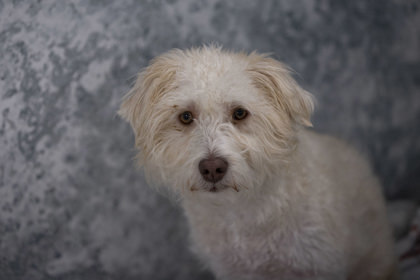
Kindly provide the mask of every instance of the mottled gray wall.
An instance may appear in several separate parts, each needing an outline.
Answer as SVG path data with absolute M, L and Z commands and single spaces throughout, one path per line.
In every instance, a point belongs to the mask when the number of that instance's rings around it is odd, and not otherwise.
M 315 128 L 344 137 L 368 156 L 384 184 L 388 197 L 409 196 L 420 200 L 420 94 L 420 7 L 418 1 L 352 1 L 344 0 L 270 1 L 171 0 L 165 1 L 0 1 L 0 279 L 90 279 L 211 279 L 188 251 L 186 223 L 181 212 L 175 205 L 146 186 L 141 173 L 132 166 L 133 136 L 128 125 L 117 118 L 115 114 L 122 96 L 128 89 L 136 72 L 154 56 L 174 47 L 182 48 L 214 41 L 229 48 L 270 52 L 297 70 L 299 82 L 317 97 L 318 105 L 314 120 Z

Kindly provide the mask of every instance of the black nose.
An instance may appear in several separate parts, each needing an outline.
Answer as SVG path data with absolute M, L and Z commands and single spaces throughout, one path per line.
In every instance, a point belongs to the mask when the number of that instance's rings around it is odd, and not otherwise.
M 223 178 L 227 171 L 228 167 L 228 163 L 222 158 L 218 157 L 214 158 L 215 157 L 209 157 L 211 158 L 204 159 L 200 161 L 199 166 L 199 170 L 204 180 L 215 183 L 219 181 Z

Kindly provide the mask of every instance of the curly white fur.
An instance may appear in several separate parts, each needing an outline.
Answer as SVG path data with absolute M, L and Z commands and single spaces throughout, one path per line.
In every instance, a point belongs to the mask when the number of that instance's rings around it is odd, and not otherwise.
M 227 52 L 217 47 L 211 46 L 184 51 L 173 50 L 156 58 L 139 76 L 135 85 L 125 98 L 119 112 L 133 127 L 139 162 L 152 183 L 168 186 L 180 197 L 190 224 L 195 251 L 220 279 L 394 279 L 396 273 L 390 232 L 385 216 L 384 204 L 379 185 L 366 162 L 351 148 L 336 139 L 314 133 L 304 128 L 311 125 L 310 118 L 313 108 L 312 96 L 297 85 L 286 66 L 265 55 Z M 199 173 L 198 163 L 210 155 L 225 158 L 229 165 L 228 171 L 221 181 L 214 183 L 205 181 Z M 239 107 L 250 113 L 244 120 L 237 121 L 232 118 L 232 111 Z M 187 110 L 195 117 L 190 125 L 183 124 L 177 117 Z M 216 187 L 218 192 L 209 192 L 211 187 Z

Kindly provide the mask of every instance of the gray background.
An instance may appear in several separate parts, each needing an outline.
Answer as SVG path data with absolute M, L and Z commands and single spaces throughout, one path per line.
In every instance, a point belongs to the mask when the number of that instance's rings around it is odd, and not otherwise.
M 174 47 L 184 48 L 217 41 L 229 49 L 270 52 L 296 70 L 298 81 L 316 96 L 318 103 L 314 120 L 315 128 L 344 138 L 366 154 L 382 181 L 389 199 L 405 197 L 420 200 L 420 130 L 420 6 L 418 1 L 350 1 L 346 0 L 268 1 L 171 0 L 165 1 L 12 1 L 0 2 L 0 279 L 90 279 L 212 279 L 188 251 L 186 223 L 178 207 L 146 186 L 140 171 L 133 167 L 133 135 L 128 125 L 115 116 L 121 98 L 133 81 L 133 75 L 153 57 Z

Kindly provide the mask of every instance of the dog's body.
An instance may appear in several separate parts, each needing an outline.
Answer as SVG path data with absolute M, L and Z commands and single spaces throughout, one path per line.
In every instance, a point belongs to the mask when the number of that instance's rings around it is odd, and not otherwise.
M 310 126 L 310 115 L 313 109 L 311 96 L 297 85 L 284 65 L 272 59 L 253 53 L 249 55 L 225 52 L 213 46 L 187 51 L 174 50 L 156 59 L 141 75 L 121 107 L 120 114 L 131 123 L 136 135 L 136 145 L 139 150 L 139 160 L 146 173 L 154 182 L 170 186 L 180 196 L 190 224 L 195 251 L 220 279 L 335 279 L 395 279 L 395 266 L 390 232 L 386 219 L 384 204 L 379 184 L 366 162 L 357 152 L 338 140 L 309 131 L 303 126 Z

